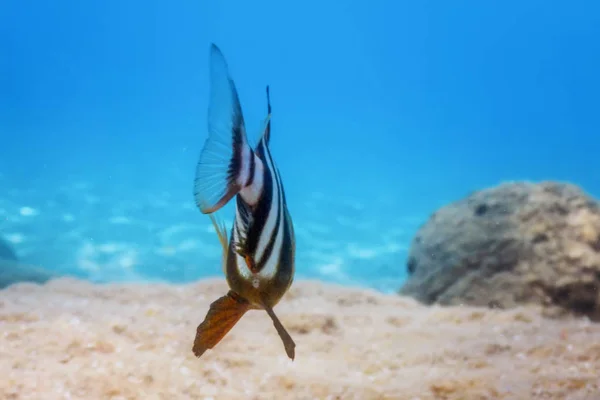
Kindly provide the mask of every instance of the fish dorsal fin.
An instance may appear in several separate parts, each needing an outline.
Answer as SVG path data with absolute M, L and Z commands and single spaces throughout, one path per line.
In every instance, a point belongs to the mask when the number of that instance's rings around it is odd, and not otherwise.
M 247 139 L 244 120 L 237 90 L 234 81 L 230 75 L 227 63 L 221 51 L 216 45 L 212 44 L 210 48 L 210 95 L 208 113 L 208 137 L 205 142 L 198 161 L 195 174 L 194 193 L 198 206 L 203 213 L 211 213 L 221 208 L 234 196 L 238 193 L 244 180 L 244 153 L 246 158 L 250 152 Z M 199 198 L 205 201 L 201 206 Z
M 264 121 L 262 131 L 258 143 L 263 139 L 268 146 L 270 140 L 271 124 L 271 120 L 272 110 L 270 100 L 270 90 L 268 85 L 266 86 L 267 102 L 267 116 Z
M 270 122 L 271 116 L 269 113 L 265 119 L 264 118 L 263 126 L 261 132 L 261 134 L 257 143 L 257 148 L 262 140 L 264 140 L 266 144 L 269 144 L 270 134 Z

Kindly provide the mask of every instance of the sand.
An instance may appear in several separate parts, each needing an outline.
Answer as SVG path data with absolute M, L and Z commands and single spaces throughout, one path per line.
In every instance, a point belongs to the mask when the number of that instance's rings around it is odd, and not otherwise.
M 327 399 L 600 399 L 600 325 L 584 320 L 553 320 L 541 318 L 538 309 L 493 310 L 462 307 L 425 307 L 408 298 L 310 281 L 297 281 L 275 310 L 297 343 L 295 362 L 287 359 L 281 342 L 265 312 L 250 311 L 219 345 L 198 360 L 191 352 L 195 329 L 206 313 L 209 303 L 228 290 L 223 280 L 212 279 L 181 286 L 130 284 L 95 285 L 62 277 L 43 285 L 19 284 L 0 291 L 0 399 Z

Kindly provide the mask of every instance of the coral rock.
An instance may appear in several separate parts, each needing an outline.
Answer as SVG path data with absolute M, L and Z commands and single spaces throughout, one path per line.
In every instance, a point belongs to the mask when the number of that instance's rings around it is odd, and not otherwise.
M 412 243 L 408 260 L 409 279 L 400 290 L 400 294 L 409 295 L 426 304 L 463 304 L 506 308 L 521 304 L 540 305 L 548 316 L 585 315 L 594 320 L 600 320 L 600 205 L 573 184 L 550 182 L 535 183 L 519 182 L 503 184 L 497 187 L 476 192 L 461 200 L 441 208 L 419 229 Z

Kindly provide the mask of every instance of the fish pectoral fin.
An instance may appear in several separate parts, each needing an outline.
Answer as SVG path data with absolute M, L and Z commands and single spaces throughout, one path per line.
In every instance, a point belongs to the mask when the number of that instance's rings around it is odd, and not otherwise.
M 220 221 L 217 217 L 214 212 L 213 214 L 209 214 L 209 217 L 217 234 L 220 243 L 222 248 L 222 265 L 224 273 L 225 273 L 227 263 L 228 251 L 228 246 L 229 246 L 227 234 L 227 229 L 223 221 Z
M 271 307 L 267 306 L 263 300 L 263 307 L 269 316 L 272 320 L 275 327 L 284 345 L 285 351 L 289 358 L 293 361 L 295 357 L 295 343 L 290 335 L 284 327 L 276 315 Z
M 209 218 L 210 218 L 214 228 L 216 232 L 223 250 L 226 254 L 228 250 L 228 244 L 227 229 L 223 221 L 221 221 L 213 214 L 209 214 Z
M 227 295 L 223 296 L 212 303 L 204 320 L 197 328 L 196 334 L 192 350 L 196 357 L 202 356 L 207 349 L 211 349 L 216 346 L 250 308 L 250 304 L 239 296 L 230 291 Z
M 249 173 L 249 160 L 253 155 L 246 136 L 245 124 L 237 90 L 234 82 L 229 73 L 228 66 L 223 55 L 217 46 L 212 43 L 210 54 L 210 95 L 208 113 L 208 137 L 205 142 L 197 164 L 195 177 L 194 194 L 197 205 L 202 213 L 211 213 L 221 208 L 242 189 Z

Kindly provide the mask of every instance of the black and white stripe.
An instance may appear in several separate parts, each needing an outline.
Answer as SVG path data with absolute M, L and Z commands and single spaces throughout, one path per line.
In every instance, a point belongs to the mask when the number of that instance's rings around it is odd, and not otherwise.
M 245 240 L 245 250 L 254 260 L 258 275 L 263 278 L 271 278 L 277 273 L 280 266 L 283 253 L 291 248 L 293 239 L 293 233 L 287 217 L 287 207 L 284 190 L 280 175 L 271 155 L 268 145 L 270 129 L 269 121 L 265 134 L 261 139 L 254 153 L 257 159 L 256 164 L 262 167 L 262 176 L 255 176 L 254 181 L 263 181 L 262 189 L 257 202 L 253 204 L 247 201 L 245 190 L 243 190 L 237 198 L 236 207 L 236 219 L 232 236 L 234 244 L 242 236 Z M 249 270 L 243 257 L 236 254 L 236 265 L 239 272 L 242 276 L 249 278 L 253 275 Z
M 248 143 L 241 106 L 234 82 L 229 73 L 227 64 L 221 51 L 213 43 L 210 54 L 211 63 L 210 72 L 210 101 L 208 117 L 209 135 L 200 156 L 196 171 L 195 190 L 196 201 L 201 211 L 210 214 L 220 209 L 236 196 L 236 215 L 229 243 L 227 262 L 241 277 L 249 279 L 260 278 L 287 277 L 293 272 L 294 234 L 285 199 L 285 195 L 279 172 L 269 151 L 271 106 L 268 86 L 267 92 L 268 116 L 259 142 L 254 150 Z M 252 271 L 244 256 L 252 258 Z M 239 244 L 243 257 L 235 250 Z
M 284 239 L 290 240 L 284 229 L 284 210 L 286 206 L 283 197 L 283 191 L 279 175 L 265 142 L 261 140 L 255 154 L 265 167 L 262 174 L 263 185 L 261 194 L 254 207 L 250 207 L 243 194 L 237 197 L 236 208 L 236 219 L 233 239 L 234 244 L 243 236 L 245 240 L 245 252 L 253 258 L 259 275 L 265 278 L 270 278 L 276 273 Z M 236 262 L 239 272 L 244 276 L 249 278 L 252 274 L 249 270 L 243 257 L 236 254 Z

